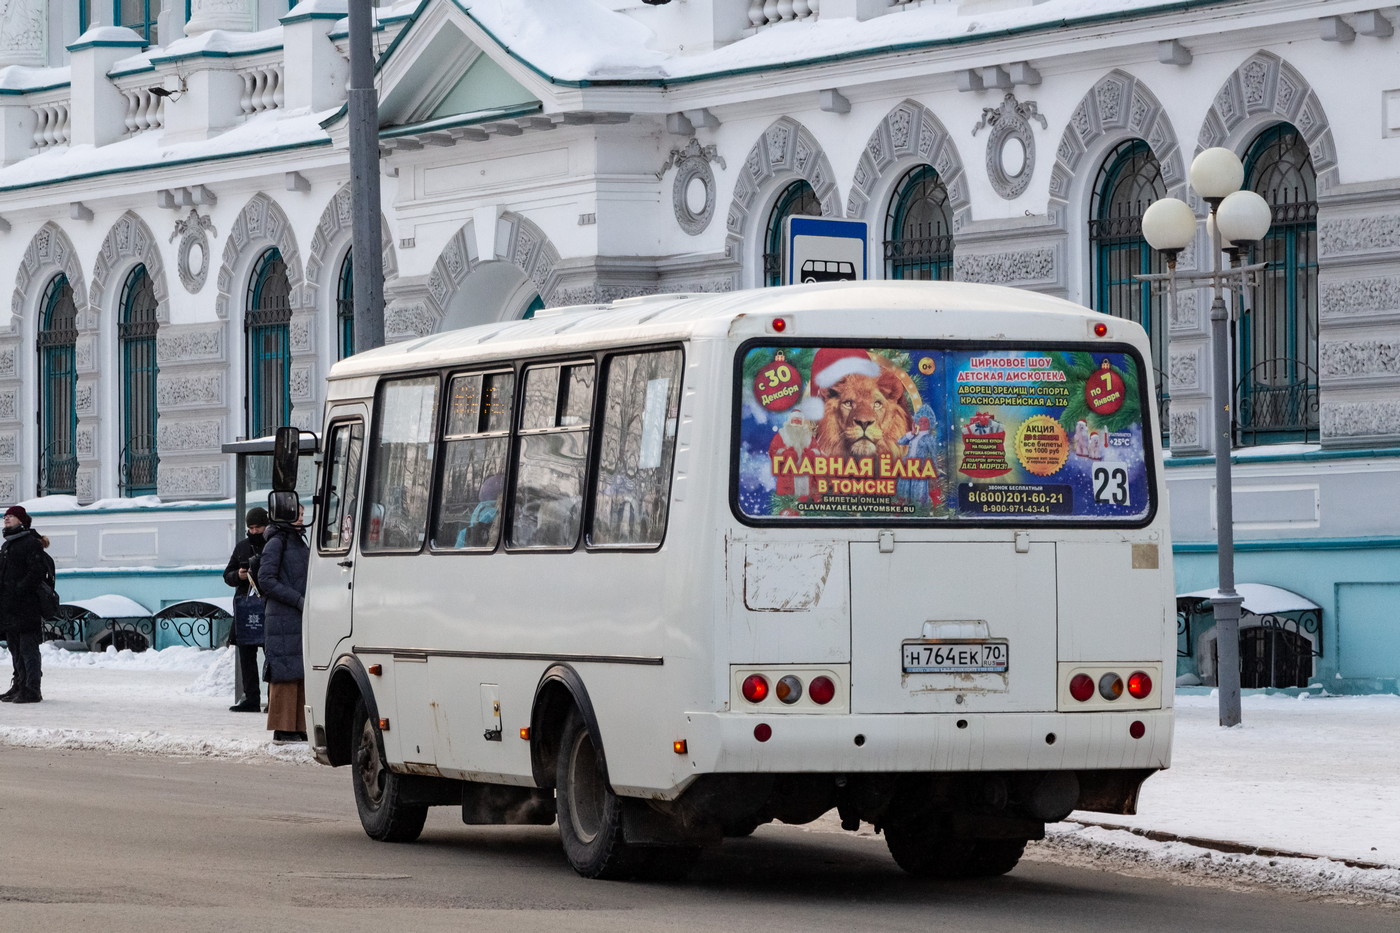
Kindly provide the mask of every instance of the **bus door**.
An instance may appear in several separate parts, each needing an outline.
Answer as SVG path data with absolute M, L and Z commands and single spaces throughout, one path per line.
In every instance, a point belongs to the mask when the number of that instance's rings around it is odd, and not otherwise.
M 306 602 L 316 608 L 316 618 L 306 626 L 306 664 L 323 667 L 333 661 L 338 644 L 352 632 L 352 600 L 355 572 L 355 548 L 366 415 L 367 411 L 363 403 L 334 408 L 328 423 L 319 504 L 316 510 L 316 540 L 318 571 L 309 578 L 317 593 Z

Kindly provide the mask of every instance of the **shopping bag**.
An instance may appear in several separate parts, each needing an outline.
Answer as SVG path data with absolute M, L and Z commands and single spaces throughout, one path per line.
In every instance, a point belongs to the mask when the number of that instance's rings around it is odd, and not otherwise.
M 265 625 L 264 621 L 265 601 L 263 597 L 254 595 L 234 596 L 234 626 L 236 642 L 240 645 L 263 645 L 265 636 Z

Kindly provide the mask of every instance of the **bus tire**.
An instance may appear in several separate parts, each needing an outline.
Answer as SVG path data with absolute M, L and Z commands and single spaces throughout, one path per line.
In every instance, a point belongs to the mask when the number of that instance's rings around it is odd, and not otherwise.
M 556 774 L 557 814 L 560 836 L 567 859 L 578 874 L 588 878 L 617 879 L 631 876 L 634 872 L 631 852 L 623 837 L 622 804 L 609 786 L 595 740 L 576 708 L 568 713 L 561 739 Z
M 996 877 L 1010 872 L 1018 863 L 1024 852 L 1027 840 L 1019 839 L 978 839 L 975 844 L 974 852 L 969 866 L 968 877 Z
M 922 821 L 911 821 L 883 826 L 883 831 L 889 852 L 901 869 L 913 877 L 946 879 L 964 877 L 975 847 L 974 840 L 949 838 Z
M 370 720 L 363 698 L 358 698 L 352 717 L 352 731 L 350 739 L 352 751 L 351 773 L 355 799 L 360 820 L 367 835 L 376 840 L 390 842 L 413 842 L 421 835 L 429 808 L 425 805 L 411 805 L 403 802 L 402 778 L 387 767 L 382 737 L 375 723 Z

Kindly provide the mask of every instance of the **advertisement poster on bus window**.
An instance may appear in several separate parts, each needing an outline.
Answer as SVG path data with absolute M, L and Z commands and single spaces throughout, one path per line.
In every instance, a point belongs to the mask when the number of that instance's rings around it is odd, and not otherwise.
M 738 506 L 743 515 L 759 520 L 818 519 L 1141 522 L 1152 513 L 1143 431 L 1141 374 L 1134 356 L 1120 350 L 992 349 L 820 346 L 752 347 L 743 354 L 739 394 Z

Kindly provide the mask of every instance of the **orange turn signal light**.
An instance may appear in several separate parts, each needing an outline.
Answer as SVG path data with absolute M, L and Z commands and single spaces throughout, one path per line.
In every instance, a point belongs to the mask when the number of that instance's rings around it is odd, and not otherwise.
M 686 740 L 685 739 L 673 741 L 673 750 L 676 754 L 681 755 L 687 754 L 688 749 Z
M 531 732 L 529 727 L 523 727 L 519 729 L 519 737 L 523 740 L 528 741 L 530 740 Z
M 382 718 L 378 720 L 378 725 L 381 732 L 385 732 L 390 731 L 390 720 L 387 718 Z
M 369 674 L 377 676 L 382 675 L 382 665 L 378 664 L 372 664 L 367 669 Z

